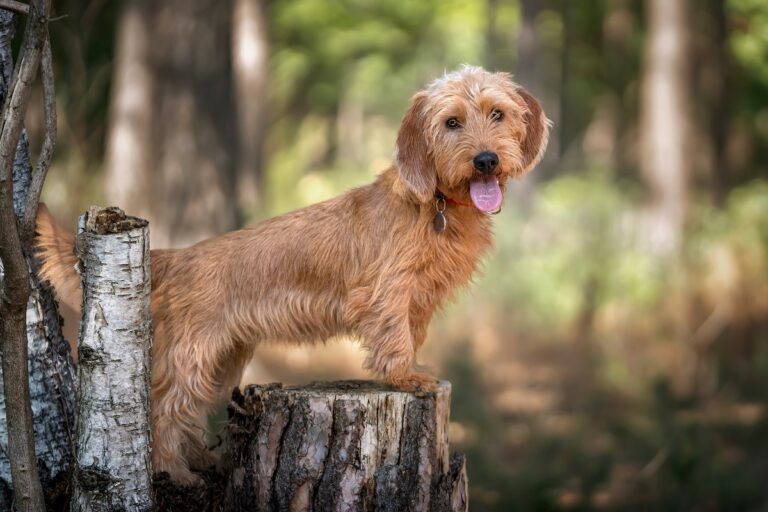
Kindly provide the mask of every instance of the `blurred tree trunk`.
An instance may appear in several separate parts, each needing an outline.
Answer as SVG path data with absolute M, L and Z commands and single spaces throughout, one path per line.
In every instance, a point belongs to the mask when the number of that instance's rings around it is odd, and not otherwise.
M 515 73 L 516 81 L 521 84 L 535 96 L 539 97 L 541 92 L 538 83 L 535 64 L 539 51 L 535 25 L 535 20 L 540 10 L 540 0 L 523 0 L 520 2 L 521 10 L 521 23 L 517 41 L 518 51 L 518 57 L 517 68 Z
M 708 89 L 710 118 L 710 136 L 712 143 L 713 156 L 712 160 L 712 192 L 713 202 L 719 206 L 723 206 L 729 185 L 728 162 L 725 153 L 725 147 L 728 131 L 729 118 L 728 69 L 728 53 L 727 49 L 728 39 L 727 17 L 725 0 L 711 0 L 711 14 L 714 24 L 714 31 L 711 48 L 708 54 L 710 58 L 708 76 L 709 85 Z
M 37 261 L 25 247 L 30 274 L 31 289 L 26 308 L 26 329 L 29 390 L 37 467 L 48 507 L 54 510 L 62 509 L 66 503 L 68 484 L 73 458 L 73 442 L 71 435 L 74 424 L 75 396 L 69 347 L 61 332 L 60 318 L 49 286 L 36 278 Z M 26 132 L 22 130 L 13 165 L 13 198 L 15 214 L 21 220 L 31 181 L 31 165 Z M 13 498 L 8 442 L 5 393 L 0 378 L 0 510 L 10 510 Z M 16 17 L 8 11 L 0 10 L 0 104 L 4 103 L 13 70 L 11 46 Z M 0 264 L 0 283 L 3 277 L 3 270 Z
M 680 245 L 687 210 L 690 163 L 687 149 L 690 111 L 688 101 L 691 92 L 688 83 L 688 37 L 687 32 L 688 10 L 687 0 L 647 0 L 648 32 L 642 74 L 640 116 L 641 146 L 639 161 L 641 173 L 650 191 L 649 230 L 648 235 L 651 246 L 660 252 L 674 252 Z
M 572 122 L 568 115 L 569 111 L 570 93 L 568 82 L 571 75 L 571 53 L 574 42 L 571 9 L 574 8 L 571 2 L 562 2 L 561 8 L 562 24 L 563 28 L 561 48 L 560 91 L 559 118 L 557 134 L 558 142 L 557 146 L 559 161 L 562 162 L 572 140 L 573 136 Z
M 268 36 L 266 22 L 266 0 L 235 0 L 232 22 L 233 68 L 238 135 L 236 186 L 240 211 L 247 211 L 259 205 L 263 191 L 263 145 L 265 136 L 268 66 Z
M 547 94 L 539 79 L 539 70 L 536 65 L 537 59 L 541 58 L 541 50 L 536 31 L 536 19 L 541 9 L 541 0 L 520 0 L 520 26 L 517 36 L 517 63 L 514 72 L 514 81 L 523 86 L 532 94 L 545 104 L 545 109 L 549 118 L 557 121 L 559 117 L 557 112 L 552 112 L 552 95 Z M 537 181 L 541 179 L 542 169 L 552 168 L 552 155 L 557 154 L 559 139 L 556 130 L 552 130 L 548 146 L 549 150 L 545 153 L 542 164 L 536 173 L 528 173 L 512 191 L 517 197 L 517 201 L 525 207 L 530 205 L 530 200 Z
M 501 48 L 505 42 L 499 37 L 500 35 L 496 25 L 499 7 L 499 0 L 486 0 L 486 16 L 484 61 L 486 69 L 497 70 L 502 70 L 505 68 L 503 59 L 499 58 Z
M 163 0 L 159 2 L 144 0 L 128 0 L 124 5 L 124 17 L 121 23 L 114 83 L 115 90 L 108 139 L 107 179 L 115 183 L 108 191 L 108 199 L 131 213 L 146 217 L 152 224 L 152 244 L 159 247 L 187 245 L 237 226 L 237 204 L 234 200 L 236 135 L 231 62 L 231 8 L 214 0 Z M 130 165 L 126 165 L 121 156 L 134 152 Z M 126 183 L 126 192 L 120 192 L 122 182 Z
M 148 11 L 144 0 L 126 0 L 123 5 L 123 11 L 119 21 L 108 133 L 107 137 L 105 191 L 109 203 L 118 205 L 139 217 L 150 218 L 151 199 L 148 195 L 152 175 L 151 146 L 151 131 L 153 115 L 153 80 L 150 62 L 151 40 Z
M 628 147 L 628 133 L 633 123 L 632 109 L 628 108 L 625 98 L 625 92 L 630 84 L 634 79 L 635 69 L 635 63 L 632 57 L 631 40 L 633 35 L 635 23 L 634 15 L 631 9 L 630 0 L 615 0 L 606 5 L 606 12 L 603 24 L 603 52 L 605 63 L 605 80 L 612 92 L 614 104 L 613 121 L 614 128 L 613 153 L 612 158 L 614 167 L 618 175 L 628 175 L 631 168 L 637 167 L 627 158 L 633 148 Z

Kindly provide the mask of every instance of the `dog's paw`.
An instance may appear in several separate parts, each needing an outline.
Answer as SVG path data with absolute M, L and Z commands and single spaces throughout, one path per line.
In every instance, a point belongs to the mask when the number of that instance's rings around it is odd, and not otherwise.
M 156 471 L 155 478 L 156 481 L 171 480 L 174 485 L 184 487 L 200 487 L 205 485 L 205 480 L 200 475 L 196 474 L 184 467 L 175 467 L 168 470 Z
M 431 392 L 436 390 L 438 382 L 434 376 L 425 372 L 415 372 L 405 375 L 387 379 L 387 383 L 401 391 L 412 392 Z
M 180 472 L 172 475 L 172 480 L 179 485 L 186 487 L 200 487 L 206 485 L 205 481 L 201 476 L 190 471 Z
M 208 449 L 204 448 L 193 455 L 189 456 L 190 468 L 197 470 L 206 470 L 217 467 L 220 462 L 220 457 Z

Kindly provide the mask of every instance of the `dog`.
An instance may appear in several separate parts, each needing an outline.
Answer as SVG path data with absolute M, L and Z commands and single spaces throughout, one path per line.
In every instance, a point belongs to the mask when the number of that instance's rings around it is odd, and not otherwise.
M 541 160 L 548 140 L 549 123 L 539 102 L 505 73 L 492 73 L 476 67 L 464 67 L 437 80 L 413 97 L 399 129 L 393 165 L 368 185 L 347 192 L 335 198 L 178 250 L 151 250 L 154 338 L 152 380 L 153 465 L 157 472 L 167 471 L 177 483 L 190 484 L 199 481 L 190 468 L 206 467 L 212 460 L 202 438 L 209 410 L 236 385 L 257 344 L 269 340 L 312 344 L 344 334 L 358 338 L 367 352 L 366 367 L 398 390 L 434 390 L 436 379 L 416 365 L 416 353 L 425 340 L 431 316 L 460 288 L 469 283 L 480 261 L 492 246 L 491 213 L 500 208 L 508 179 L 523 176 Z M 51 282 L 60 300 L 78 309 L 82 299 L 73 234 L 57 226 L 46 208 L 42 207 L 37 220 L 36 247 L 42 262 L 41 276 Z

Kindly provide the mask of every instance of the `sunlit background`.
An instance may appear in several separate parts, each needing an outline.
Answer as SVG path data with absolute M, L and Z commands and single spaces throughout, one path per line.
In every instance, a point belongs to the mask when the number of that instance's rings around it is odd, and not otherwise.
M 495 224 L 496 248 L 476 282 L 434 320 L 421 359 L 454 384 L 451 437 L 454 448 L 468 453 L 471 510 L 768 510 L 768 4 L 763 0 L 218 0 L 58 1 L 51 29 L 57 81 L 59 144 L 43 197 L 57 217 L 69 224 L 91 203 L 114 204 L 150 220 L 154 248 L 180 246 L 324 199 L 371 180 L 390 163 L 398 124 L 411 95 L 429 81 L 465 62 L 511 73 L 542 102 L 554 125 L 546 160 L 526 180 L 513 184 Z M 261 346 L 244 379 L 250 383 L 363 377 L 362 356 L 354 344 L 342 340 L 312 349 Z M 41 112 L 29 111 L 27 122 L 33 143 L 39 138 Z M 77 319 L 68 319 L 68 334 L 73 337 Z

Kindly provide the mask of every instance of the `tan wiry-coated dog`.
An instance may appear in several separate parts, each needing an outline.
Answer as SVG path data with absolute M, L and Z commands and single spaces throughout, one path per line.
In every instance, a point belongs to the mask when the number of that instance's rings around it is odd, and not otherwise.
M 316 343 L 342 334 L 357 337 L 368 351 L 367 367 L 393 386 L 405 390 L 432 389 L 436 379 L 416 367 L 416 353 L 424 341 L 432 314 L 460 287 L 468 284 L 481 258 L 491 247 L 491 211 L 499 209 L 507 178 L 521 176 L 538 164 L 547 143 L 548 123 L 539 103 L 503 73 L 489 73 L 479 68 L 467 67 L 441 78 L 414 96 L 398 133 L 395 163 L 372 183 L 337 197 L 180 250 L 152 250 L 151 255 L 154 338 L 152 389 L 153 460 L 156 471 L 168 471 L 177 482 L 188 483 L 196 479 L 189 469 L 210 462 L 202 436 L 208 412 L 237 382 L 257 343 L 267 340 Z M 73 236 L 57 227 L 44 207 L 39 215 L 37 245 L 43 261 L 42 275 L 52 282 L 61 300 L 77 308 L 81 300 Z

